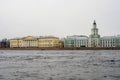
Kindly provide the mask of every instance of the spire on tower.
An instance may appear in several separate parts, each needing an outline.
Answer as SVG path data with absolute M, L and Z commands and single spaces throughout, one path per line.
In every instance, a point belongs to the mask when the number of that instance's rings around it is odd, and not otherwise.
M 93 24 L 96 25 L 96 22 L 95 19 Z
M 93 23 L 93 28 L 96 28 L 97 26 L 95 19 Z

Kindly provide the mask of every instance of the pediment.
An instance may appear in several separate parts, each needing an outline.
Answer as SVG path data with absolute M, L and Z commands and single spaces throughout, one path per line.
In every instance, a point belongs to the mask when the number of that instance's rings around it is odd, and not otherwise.
M 38 39 L 32 36 L 28 36 L 23 38 L 25 40 L 33 40 Z

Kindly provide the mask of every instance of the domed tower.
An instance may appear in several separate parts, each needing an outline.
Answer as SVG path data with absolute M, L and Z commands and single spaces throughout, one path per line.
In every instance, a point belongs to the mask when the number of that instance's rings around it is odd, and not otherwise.
M 98 35 L 98 29 L 97 27 L 96 29 L 97 25 L 95 21 L 94 19 L 93 28 L 91 29 L 92 35 Z
M 99 42 L 100 36 L 98 33 L 98 30 L 97 25 L 95 19 L 93 23 L 93 28 L 91 30 L 91 35 L 89 37 L 89 47 L 99 47 L 100 46 Z

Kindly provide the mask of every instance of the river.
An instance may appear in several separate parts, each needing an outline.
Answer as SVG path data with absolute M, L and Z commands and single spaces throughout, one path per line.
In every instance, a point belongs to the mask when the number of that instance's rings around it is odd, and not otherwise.
M 22 50 L 0 50 L 0 80 L 120 80 L 120 50 Z

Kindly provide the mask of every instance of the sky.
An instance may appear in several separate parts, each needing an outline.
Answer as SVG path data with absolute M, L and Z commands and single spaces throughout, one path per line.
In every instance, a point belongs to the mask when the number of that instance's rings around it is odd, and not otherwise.
M 97 27 L 99 30 L 99 34 L 102 36 L 109 36 L 120 35 L 120 0 L 0 0 L 0 39 L 7 38 L 9 39 L 18 37 L 31 36 L 53 36 L 60 37 L 60 38 L 72 35 L 85 35 L 89 36 L 91 33 L 92 24 L 94 20 L 96 20 L 97 26 Z

